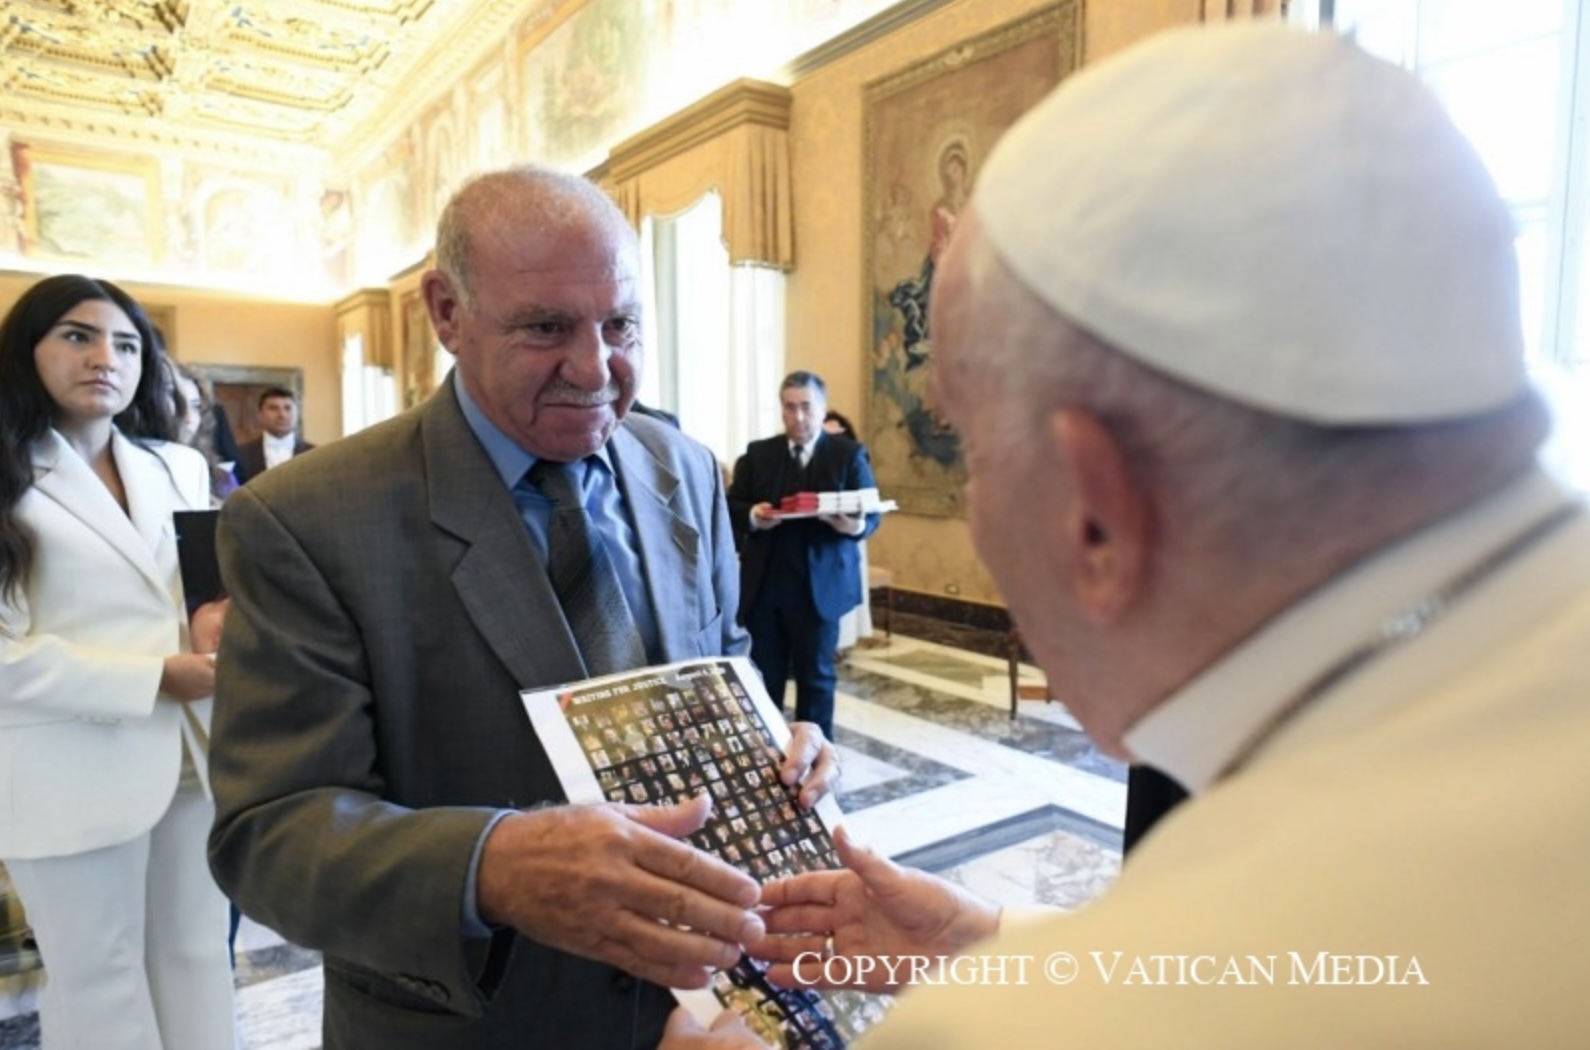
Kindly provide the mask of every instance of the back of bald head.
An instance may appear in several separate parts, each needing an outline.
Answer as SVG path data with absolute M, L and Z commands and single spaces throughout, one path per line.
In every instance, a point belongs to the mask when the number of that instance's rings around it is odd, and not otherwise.
M 635 243 L 635 233 L 625 216 L 608 195 L 586 178 L 532 165 L 525 165 L 476 175 L 465 182 L 452 196 L 439 218 L 436 241 L 436 268 L 448 277 L 461 301 L 467 306 L 473 306 L 471 263 L 475 237 L 482 231 L 515 224 L 527 233 L 561 231 L 579 227 L 597 230 L 623 243 Z

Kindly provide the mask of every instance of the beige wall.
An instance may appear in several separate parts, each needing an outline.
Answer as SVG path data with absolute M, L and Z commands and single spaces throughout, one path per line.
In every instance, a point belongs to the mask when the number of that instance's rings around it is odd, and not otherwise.
M 829 385 L 831 405 L 860 422 L 867 399 L 864 335 L 862 85 L 928 57 L 949 46 L 1044 7 L 1050 0 L 963 0 L 817 70 L 795 84 L 791 129 L 794 179 L 796 265 L 788 284 L 788 364 L 821 373 Z M 990 578 L 975 558 L 965 521 L 898 514 L 891 516 L 870 543 L 872 563 L 891 569 L 896 587 L 1002 604 Z M 1084 62 L 1092 62 L 1162 28 L 1198 20 L 1200 0 L 1087 0 L 1084 7 Z
M 333 306 L 246 299 L 227 293 L 117 282 L 145 306 L 173 308 L 175 321 L 174 331 L 167 333 L 177 358 L 190 363 L 264 367 L 301 367 L 304 378 L 303 429 L 306 440 L 319 444 L 341 436 L 341 399 Z M 6 310 L 39 276 L 31 274 L 0 273 L 0 311 Z

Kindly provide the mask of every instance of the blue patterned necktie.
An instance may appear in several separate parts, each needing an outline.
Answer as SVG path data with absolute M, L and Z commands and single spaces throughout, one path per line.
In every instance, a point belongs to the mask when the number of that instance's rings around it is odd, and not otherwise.
M 647 660 L 645 650 L 613 565 L 599 534 L 585 508 L 580 478 L 584 461 L 570 464 L 539 460 L 528 473 L 529 482 L 555 503 L 548 530 L 548 576 L 584 660 L 587 675 L 592 677 L 645 667 Z

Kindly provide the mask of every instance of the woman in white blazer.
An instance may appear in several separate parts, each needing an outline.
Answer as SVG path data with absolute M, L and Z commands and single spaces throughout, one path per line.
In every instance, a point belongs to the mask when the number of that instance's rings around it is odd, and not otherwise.
M 26 291 L 0 324 L 0 850 L 38 940 L 46 971 L 41 1010 L 43 1047 L 114 1047 L 120 1050 L 226 1050 L 236 1044 L 231 975 L 226 949 L 227 903 L 209 875 L 204 845 L 214 811 L 205 784 L 204 740 L 214 679 L 213 656 L 193 653 L 180 585 L 172 512 L 209 507 L 208 467 L 195 451 L 163 440 L 174 433 L 172 402 L 149 323 L 134 300 L 107 282 L 71 275 L 47 278 Z

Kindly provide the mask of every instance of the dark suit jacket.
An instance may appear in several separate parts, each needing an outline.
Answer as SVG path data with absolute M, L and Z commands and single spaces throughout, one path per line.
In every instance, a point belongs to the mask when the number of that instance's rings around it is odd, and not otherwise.
M 234 467 L 239 457 L 239 452 L 235 434 L 224 405 L 217 401 L 211 405 L 211 411 L 215 422 L 213 444 L 216 457 L 219 461 L 233 463 Z
M 464 941 L 460 935 L 468 868 L 477 841 L 495 810 L 564 799 L 518 693 L 583 677 L 576 646 L 514 503 L 461 414 L 450 382 L 428 401 L 400 417 L 267 472 L 225 503 L 219 533 L 220 559 L 232 598 L 219 670 L 212 773 L 218 810 L 210 857 L 220 886 L 248 913 L 297 943 L 325 953 L 326 1049 L 435 1050 L 626 1046 L 638 1013 L 632 978 L 503 932 L 491 940 Z M 738 591 L 719 466 L 708 450 L 658 421 L 631 416 L 608 444 L 637 533 L 666 660 L 746 653 L 750 642 L 733 622 Z M 654 1004 L 640 1021 L 661 1024 Z
M 265 460 L 263 436 L 238 445 L 236 463 L 233 472 L 239 484 L 244 483 L 256 476 L 264 473 L 267 468 Z M 300 439 L 295 442 L 293 453 L 295 457 L 314 448 L 314 445 Z
M 749 517 L 751 508 L 762 501 L 778 505 L 791 464 L 788 438 L 783 435 L 752 442 L 735 467 L 729 494 L 731 524 L 741 542 L 741 623 L 748 615 L 765 572 L 776 531 L 798 539 L 805 547 L 811 593 L 816 610 L 823 619 L 836 620 L 861 603 L 864 597 L 860 579 L 858 542 L 876 530 L 880 515 L 869 514 L 866 531 L 859 537 L 845 537 L 822 521 L 813 519 L 785 522 L 770 530 L 750 530 Z M 876 484 L 865 447 L 840 435 L 821 434 L 805 471 L 804 491 L 835 491 L 872 487 Z

